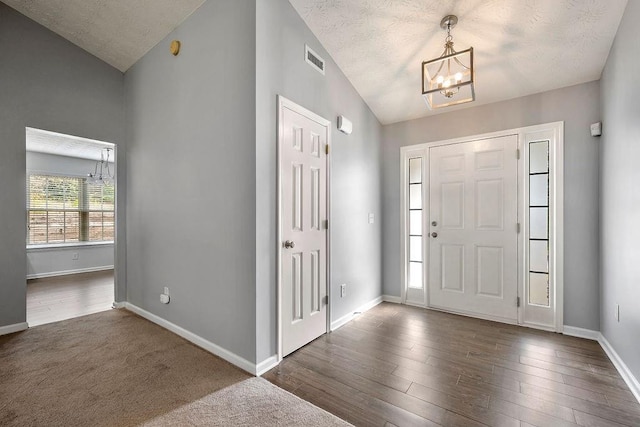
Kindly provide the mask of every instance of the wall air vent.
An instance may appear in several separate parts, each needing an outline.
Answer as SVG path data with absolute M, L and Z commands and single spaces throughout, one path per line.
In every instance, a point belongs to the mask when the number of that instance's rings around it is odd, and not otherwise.
M 325 61 L 315 52 L 307 45 L 305 45 L 305 61 L 315 69 L 322 74 L 325 75 Z

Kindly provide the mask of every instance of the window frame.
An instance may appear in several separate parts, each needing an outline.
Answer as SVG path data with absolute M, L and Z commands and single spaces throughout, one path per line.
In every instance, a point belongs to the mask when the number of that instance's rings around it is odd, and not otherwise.
M 114 244 L 115 240 L 116 185 L 115 180 L 111 185 L 113 188 L 113 209 L 90 209 L 88 201 L 89 195 L 89 188 L 91 184 L 85 176 L 69 174 L 34 171 L 27 171 L 26 182 L 26 207 L 25 211 L 26 219 L 26 225 L 25 236 L 26 248 L 30 250 L 69 247 L 80 247 L 97 245 Z M 66 178 L 76 180 L 80 180 L 80 185 L 78 193 L 78 208 L 76 209 L 31 207 L 30 200 L 30 185 L 32 176 L 37 176 L 51 178 Z M 78 240 L 58 242 L 49 242 L 49 234 L 47 230 L 46 234 L 47 242 L 42 242 L 32 243 L 30 240 L 30 229 L 31 225 L 30 216 L 31 212 L 46 212 L 47 216 L 47 226 L 49 221 L 48 216 L 49 212 L 77 212 L 79 221 Z M 111 213 L 113 216 L 113 239 L 90 240 L 90 213 L 102 213 L 102 229 L 101 233 L 104 238 L 104 213 Z M 104 208 L 104 194 L 101 194 L 102 206 Z M 66 220 L 63 233 L 66 235 Z

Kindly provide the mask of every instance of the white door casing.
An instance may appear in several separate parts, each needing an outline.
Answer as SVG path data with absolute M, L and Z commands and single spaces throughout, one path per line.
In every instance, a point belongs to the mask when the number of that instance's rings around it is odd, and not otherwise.
M 518 319 L 517 300 L 518 267 L 517 204 L 518 175 L 517 160 L 517 135 L 501 137 L 434 147 L 430 148 L 429 209 L 429 271 L 428 276 L 430 303 L 431 307 L 515 323 Z
M 563 122 L 550 123 L 440 141 L 401 147 L 401 233 L 401 263 L 402 303 L 427 307 L 510 323 L 515 323 L 512 312 L 507 318 L 470 312 L 465 308 L 461 310 L 439 306 L 430 289 L 432 239 L 429 235 L 433 230 L 431 215 L 431 156 L 439 153 L 435 148 L 512 136 L 516 141 L 518 159 L 513 161 L 517 166 L 517 242 L 517 267 L 516 292 L 520 306 L 517 310 L 517 323 L 526 326 L 558 332 L 562 332 L 564 315 L 563 204 L 564 159 L 563 140 L 564 129 Z M 544 263 L 544 252 L 539 251 L 543 243 L 537 243 L 534 252 L 532 241 L 541 239 L 545 224 L 540 221 L 545 217 L 540 215 L 545 196 L 544 189 L 544 173 L 548 173 L 548 267 Z M 413 280 L 408 266 L 416 261 L 412 253 L 416 246 L 409 241 L 417 233 L 422 235 L 423 287 L 419 287 L 419 281 Z M 539 299 L 544 296 L 539 269 L 543 272 L 548 268 L 548 302 Z M 412 213 L 410 204 L 416 194 L 421 194 L 423 213 Z M 412 162 L 422 158 L 421 179 L 410 175 Z M 539 162 L 540 148 L 548 145 L 548 168 Z M 415 182 L 422 182 L 422 192 L 409 192 Z M 415 225 L 411 215 L 422 218 L 421 224 Z M 535 144 L 537 160 L 532 157 Z M 452 185 L 446 190 L 454 190 L 456 185 Z M 490 182 L 483 186 L 490 189 Z M 536 279 L 535 288 L 531 277 Z
M 282 97 L 278 97 L 279 113 L 278 137 L 279 147 L 279 198 L 280 202 L 279 225 L 279 312 L 280 358 L 287 355 L 327 332 L 328 307 L 327 288 L 328 246 L 327 224 L 328 212 L 328 149 L 330 122 Z

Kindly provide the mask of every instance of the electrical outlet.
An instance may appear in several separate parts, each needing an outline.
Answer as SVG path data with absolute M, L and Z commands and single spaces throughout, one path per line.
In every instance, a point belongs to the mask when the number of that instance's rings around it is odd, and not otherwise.
M 79 253 L 75 252 L 72 255 L 72 260 L 78 260 L 79 258 Z
M 616 304 L 615 315 L 616 320 L 619 322 L 620 322 L 620 305 L 618 304 Z
M 342 298 L 346 296 L 346 284 L 341 284 L 340 287 L 340 297 Z

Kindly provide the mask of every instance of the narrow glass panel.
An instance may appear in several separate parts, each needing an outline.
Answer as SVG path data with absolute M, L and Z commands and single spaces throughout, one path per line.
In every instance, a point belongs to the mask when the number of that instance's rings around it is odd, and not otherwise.
M 409 235 L 422 235 L 422 211 L 418 210 L 419 211 L 409 211 L 409 223 L 410 221 L 409 228 L 410 228 Z
M 548 174 L 543 174 L 539 175 L 530 175 L 530 190 L 529 194 L 530 198 L 530 206 L 548 206 Z
M 49 211 L 48 214 L 48 234 L 47 243 L 64 243 L 64 212 L 53 212 Z
M 31 211 L 29 214 L 29 244 L 42 244 L 47 243 L 47 211 Z
M 409 187 L 410 191 L 410 195 L 409 206 L 410 209 L 422 209 L 422 184 L 411 184 Z
M 548 273 L 548 241 L 530 241 L 530 250 L 529 255 L 530 261 L 529 270 L 531 271 Z
M 530 239 L 548 239 L 548 208 L 530 208 Z
M 414 158 L 409 160 L 409 184 L 416 183 L 422 183 L 422 158 Z
M 103 212 L 89 212 L 89 241 L 99 241 L 103 240 Z
M 103 212 L 103 240 L 113 241 L 115 237 L 115 218 L 113 212 Z
M 414 261 L 421 262 L 423 261 L 422 256 L 422 237 L 414 236 L 410 236 L 410 261 Z
M 65 212 L 65 242 L 78 242 L 80 233 L 80 212 Z
M 548 141 L 544 141 L 540 142 L 534 142 L 529 144 L 530 156 L 530 173 L 541 173 L 548 172 L 549 169 L 548 164 Z
M 549 274 L 530 273 L 529 278 L 529 303 L 532 304 L 544 306 L 549 306 Z
M 422 262 L 409 262 L 409 288 L 418 289 L 422 289 L 423 286 L 422 281 Z

